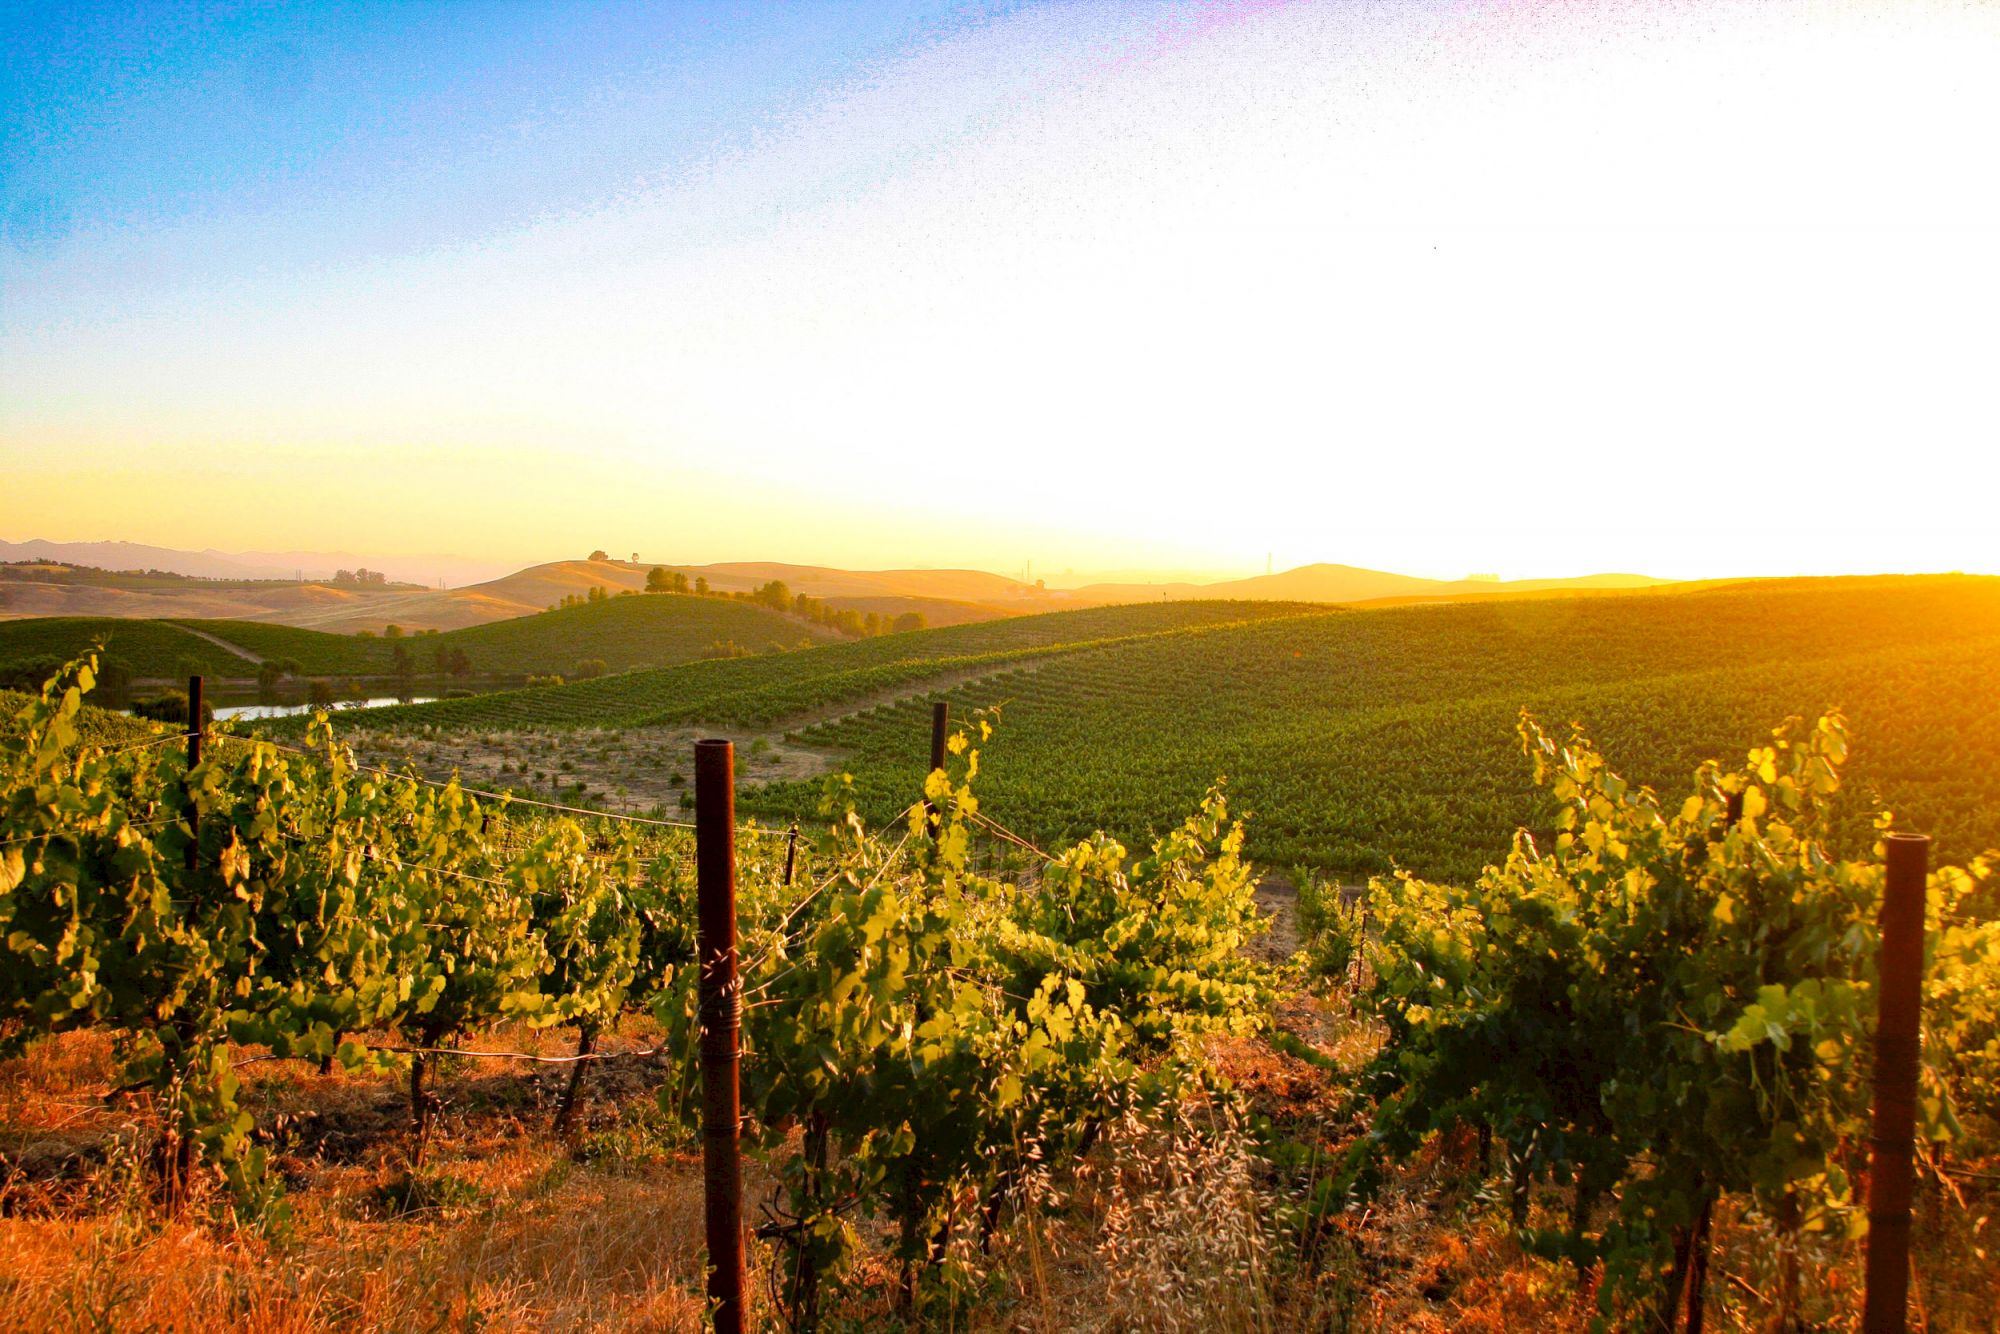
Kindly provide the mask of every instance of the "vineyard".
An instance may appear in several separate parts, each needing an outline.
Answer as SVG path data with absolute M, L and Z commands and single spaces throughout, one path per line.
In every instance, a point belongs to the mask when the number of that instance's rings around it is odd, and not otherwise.
M 111 646 L 110 655 L 131 666 L 133 675 L 166 678 L 182 677 L 195 672 L 217 677 L 252 674 L 255 668 L 235 653 L 169 622 L 89 617 L 53 617 L 0 621 L 0 666 L 42 660 L 68 661 L 101 642 Z M 336 641 L 336 636 L 319 636 L 314 632 L 289 632 Z
M 418 727 L 476 729 L 527 727 L 640 727 L 689 722 L 746 725 L 771 723 L 805 710 L 842 704 L 944 675 L 980 673 L 1122 641 L 1196 632 L 1205 627 L 1293 617 L 1324 609 L 1284 603 L 1184 602 L 1053 613 L 886 636 L 793 654 L 703 662 L 556 687 L 540 687 L 422 705 L 375 709 L 353 721 L 374 731 Z
M 1780 718 L 1844 708 L 1857 738 L 1851 782 L 1935 835 L 1946 854 L 1959 859 L 2000 844 L 2000 781 L 1985 758 L 2000 753 L 2000 710 L 1993 707 L 1991 664 L 2000 648 L 2000 580 L 1840 581 L 1580 602 L 1547 601 L 1335 613 L 1106 645 L 941 690 L 957 713 L 1002 706 L 985 801 L 997 818 L 1028 835 L 1061 841 L 1104 828 L 1142 838 L 1223 773 L 1240 803 L 1255 812 L 1249 852 L 1261 861 L 1366 876 L 1401 866 L 1431 877 L 1469 879 L 1504 854 L 1515 827 L 1547 828 L 1554 809 L 1519 782 L 1512 721 L 1523 704 L 1543 718 L 1583 720 L 1638 782 L 1669 787 L 1707 757 L 1736 750 Z M 909 744 L 929 706 L 916 682 L 911 697 L 800 729 L 797 739 L 831 749 L 855 775 L 864 810 L 879 812 L 921 779 L 922 756 Z M 807 808 L 812 793 L 795 785 L 745 798 L 775 814 Z M 1843 848 L 1867 845 L 1866 803 L 1837 832 Z
M 2000 642 L 1996 580 L 1833 580 L 1639 597 L 1333 612 L 1274 604 L 1174 604 L 1038 616 L 375 713 L 368 729 L 705 723 L 784 727 L 845 755 L 848 774 L 743 793 L 771 822 L 735 827 L 743 1137 L 754 1154 L 753 1319 L 789 1326 L 1071 1327 L 1115 1301 L 1142 1328 L 1622 1327 L 1851 1327 L 1864 1225 L 1885 805 L 1936 840 L 1927 906 L 1916 1298 L 1935 1328 L 1976 1328 L 1996 1270 L 1983 1235 L 2000 1136 L 2000 937 L 1991 655 Z M 144 1185 L 139 1217 L 241 1236 L 274 1266 L 332 1226 L 316 1183 L 339 1153 L 365 1153 L 374 1185 L 350 1222 L 391 1238 L 433 1219 L 535 1218 L 536 1186 L 484 1200 L 457 1134 L 478 1120 L 468 1061 L 552 1069 L 552 1087 L 484 1115 L 596 1181 L 684 1189 L 701 1106 L 696 844 L 683 817 L 575 811 L 363 763 L 328 723 L 186 736 L 87 708 L 92 669 L 79 662 L 0 725 L 0 1051 L 12 1081 L 97 1041 L 109 1065 L 91 1104 L 131 1110 L 92 1152 Z M 333 1268 L 289 1296 L 295 1325 L 469 1323 L 494 1280 L 400 1298 Z M 6 1229 L 77 1227 L 103 1199 L 36 1150 L 51 1132 L 8 1095 Z M 680 1240 L 631 1260 L 616 1281 L 662 1305 L 628 1324 L 700 1326 L 700 1257 L 658 1268 Z M 0 1292 L 54 1310 L 45 1328 L 89 1327 L 97 1292 L 22 1269 Z M 319 1098 L 392 1085 L 398 1113 L 346 1146 Z M 934 694 L 962 720 L 940 766 L 923 763 Z M 1051 1271 L 1102 1274 L 1059 1320 Z M 1475 1301 L 1463 1237 L 1505 1259 Z M 1404 1277 L 1442 1226 L 1459 1258 Z M 1295 913 L 1251 864 L 1291 864 Z M 234 1271 L 227 1301 L 281 1300 Z
M 264 1135 L 243 1106 L 235 1058 L 246 1048 L 330 1070 L 406 1069 L 411 1129 L 407 1189 L 417 1189 L 435 1111 L 434 1064 L 469 1036 L 506 1023 L 573 1032 L 581 1072 L 598 1039 L 643 1013 L 659 1033 L 653 1051 L 675 1071 L 658 1099 L 674 1120 L 688 1111 L 696 1024 L 691 847 L 684 828 L 654 820 L 578 821 L 486 803 L 460 789 L 358 769 L 319 720 L 301 748 L 214 735 L 188 768 L 173 732 L 97 745 L 77 730 L 92 671 L 82 664 L 21 709 L 6 740 L 0 882 L 9 962 L 0 1007 L 9 1052 L 77 1030 L 116 1034 L 128 1094 L 150 1093 L 160 1126 L 147 1158 L 169 1213 L 186 1210 L 208 1168 L 228 1186 L 217 1206 L 242 1225 L 282 1230 L 288 1205 Z M 749 825 L 739 875 L 747 1122 L 773 1150 L 803 1121 L 812 1168 L 788 1174 L 781 1264 L 804 1310 L 846 1283 L 864 1219 L 894 1225 L 903 1305 L 958 1300 L 944 1256 L 954 1237 L 990 1232 L 1035 1159 L 1075 1148 L 1094 1126 L 1161 1104 L 1197 1072 L 1172 1060 L 1203 1032 L 1246 1030 L 1270 1001 L 1274 975 L 1239 949 L 1259 925 L 1237 831 L 1219 793 L 1149 854 L 1135 859 L 1104 839 L 1080 846 L 1055 879 L 1061 898 L 966 869 L 971 794 L 940 771 L 926 789 L 941 823 L 920 837 L 927 807 L 911 803 L 907 823 L 876 835 L 851 818 L 810 843 Z M 555 1119 L 562 1130 L 581 1082 L 573 1080 Z M 961 772 L 978 765 L 960 736 Z
M 100 643 L 137 677 L 169 679 L 196 671 L 219 678 L 255 675 L 255 663 L 212 641 L 221 640 L 256 659 L 293 662 L 300 676 L 385 675 L 395 672 L 399 645 L 421 671 L 429 671 L 438 652 L 462 652 L 482 675 L 566 674 L 579 659 L 599 659 L 614 673 L 697 660 L 719 643 L 733 642 L 760 652 L 838 639 L 832 631 L 760 606 L 724 599 L 655 595 L 612 598 L 467 628 L 393 639 L 337 634 L 260 622 L 225 620 L 150 621 L 109 618 L 48 618 L 0 622 L 0 664 L 44 657 L 67 660 Z

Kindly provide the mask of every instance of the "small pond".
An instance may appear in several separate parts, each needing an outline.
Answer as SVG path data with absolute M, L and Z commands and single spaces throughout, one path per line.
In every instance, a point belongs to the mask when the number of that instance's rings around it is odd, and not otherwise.
M 388 696 L 343 700 L 326 707 L 309 703 L 281 703 L 215 704 L 211 706 L 214 718 L 219 721 L 271 719 L 309 714 L 321 707 L 329 708 L 335 712 L 400 704 L 432 703 L 438 696 L 417 695 L 407 698 Z

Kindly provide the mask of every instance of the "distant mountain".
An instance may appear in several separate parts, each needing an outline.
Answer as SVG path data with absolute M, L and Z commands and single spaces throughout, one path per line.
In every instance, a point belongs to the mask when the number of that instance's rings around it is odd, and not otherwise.
M 538 613 L 568 597 L 584 597 L 594 588 L 613 594 L 642 590 L 655 563 L 618 560 L 566 560 L 532 566 L 492 579 L 446 590 L 408 591 L 352 596 L 308 585 L 298 591 L 315 596 L 250 614 L 251 618 L 343 633 L 395 624 L 405 629 L 454 629 Z M 742 592 L 778 579 L 792 591 L 820 598 L 837 607 L 892 616 L 910 612 L 922 613 L 929 625 L 948 625 L 1087 604 L 1067 594 L 1050 593 L 986 572 L 943 570 L 857 571 L 777 563 L 729 563 L 710 565 L 663 565 L 720 592 Z M 92 605 L 83 614 L 121 614 Z M 44 606 L 29 614 L 60 614 Z
M 204 578 L 329 580 L 337 570 L 363 568 L 384 572 L 391 580 L 434 586 L 441 580 L 452 586 L 501 576 L 514 567 L 505 564 L 450 556 L 377 556 L 337 552 L 224 552 L 212 549 L 194 552 L 120 541 L 94 542 L 54 542 L 38 539 L 20 543 L 0 542 L 0 561 L 49 561 L 114 570 L 158 570 Z
M 87 579 L 10 582 L 0 592 L 0 620 L 52 616 L 195 617 L 264 621 L 342 633 L 385 628 L 449 630 L 531 615 L 573 596 L 643 590 L 653 561 L 565 560 L 512 570 L 450 557 L 371 557 L 338 553 L 188 552 L 124 542 L 78 543 L 0 543 L 0 561 L 49 561 L 114 570 L 159 570 L 211 579 L 284 581 L 246 589 L 217 585 L 107 587 Z M 729 562 L 704 565 L 663 565 L 718 592 L 743 592 L 775 580 L 836 607 L 889 616 L 920 612 L 933 627 L 1071 608 L 1168 600 L 1223 599 L 1347 603 L 1632 590 L 1668 583 L 1641 575 L 1609 574 L 1545 580 L 1434 580 L 1338 564 L 1316 564 L 1263 576 L 1217 582 L 1104 582 L 1073 589 L 1048 589 L 987 571 L 956 569 L 853 570 L 775 562 Z M 421 588 L 327 586 L 333 570 L 365 567 Z M 453 582 L 468 573 L 477 577 L 440 590 L 438 577 Z
M 1395 599 L 1449 598 L 1546 592 L 1628 590 L 1662 585 L 1673 581 L 1632 574 L 1599 574 L 1566 579 L 1516 580 L 1436 580 L 1336 564 L 1315 564 L 1277 573 L 1217 583 L 1099 584 L 1072 590 L 1070 595 L 1083 601 L 1108 602 L 1213 598 L 1351 603 Z

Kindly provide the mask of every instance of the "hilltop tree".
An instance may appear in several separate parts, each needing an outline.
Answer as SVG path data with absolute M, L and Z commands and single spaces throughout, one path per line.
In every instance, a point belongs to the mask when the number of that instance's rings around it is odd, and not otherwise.
M 672 576 L 670 572 L 663 567 L 655 566 L 648 572 L 645 588 L 648 593 L 669 591 L 671 587 Z
M 793 610 L 793 597 L 787 585 L 781 580 L 773 580 L 758 587 L 751 596 L 754 602 L 782 612 Z
M 607 552 L 601 549 L 590 552 L 589 560 L 593 562 L 605 562 L 609 560 Z

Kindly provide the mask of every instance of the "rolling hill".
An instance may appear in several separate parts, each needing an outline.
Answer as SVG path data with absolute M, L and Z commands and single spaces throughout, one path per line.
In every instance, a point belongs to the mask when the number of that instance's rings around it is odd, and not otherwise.
M 643 591 L 652 564 L 622 560 L 559 560 L 461 588 L 357 588 L 277 580 L 123 580 L 114 585 L 85 572 L 50 566 L 0 583 L 0 621 L 33 616 L 113 616 L 151 620 L 249 620 L 345 635 L 361 630 L 458 630 L 535 614 L 600 587 L 610 593 Z M 975 570 L 890 570 L 878 574 L 775 564 L 737 564 L 733 566 L 666 566 L 721 592 L 746 592 L 773 579 L 839 607 L 893 616 L 920 611 L 931 625 L 947 626 L 1081 603 Z
M 835 606 L 891 616 L 915 610 L 936 627 L 1082 607 L 1184 600 L 1247 600 L 1344 604 L 1376 600 L 1524 596 L 1570 591 L 1612 591 L 1661 586 L 1669 582 L 1636 575 L 1594 575 L 1577 579 L 1498 582 L 1431 580 L 1337 565 L 1314 565 L 1273 575 L 1216 584 L 1101 584 L 1073 590 L 1049 590 L 983 571 L 957 570 L 848 571 L 826 567 L 756 562 L 663 566 L 722 592 L 747 591 L 774 580 Z M 301 609 L 283 617 L 287 623 L 334 630 L 375 629 L 393 622 L 405 629 L 454 628 L 533 613 L 596 587 L 612 592 L 642 590 L 653 563 L 608 560 L 551 562 L 463 588 L 413 593 L 360 605 Z
M 1154 584 L 1144 583 L 1087 585 L 1071 591 L 1078 599 L 1108 602 L 1210 598 L 1287 600 L 1342 604 L 1400 599 L 1477 597 L 1606 590 L 1624 590 L 1661 586 L 1673 582 L 1640 575 L 1600 574 L 1567 579 L 1443 581 L 1336 564 L 1310 564 L 1274 574 L 1208 584 L 1184 583 Z
M 757 652 L 841 639 L 834 631 L 760 606 L 724 599 L 658 594 L 609 599 L 458 630 L 388 639 L 337 634 L 270 623 L 203 619 L 165 621 L 106 618 L 48 618 L 0 622 L 0 664 L 47 656 L 70 658 L 100 639 L 141 678 L 176 678 L 195 670 L 222 679 L 253 677 L 261 659 L 291 659 L 308 676 L 390 674 L 399 644 L 413 658 L 418 672 L 432 672 L 439 650 L 463 650 L 478 675 L 568 674 L 580 659 L 601 659 L 612 672 L 692 661 L 721 641 Z
M 780 655 L 694 663 L 557 687 L 535 687 L 425 705 L 387 707 L 354 715 L 356 723 L 371 729 L 393 729 L 414 723 L 486 728 L 635 726 L 671 722 L 771 722 L 807 707 L 832 705 L 910 683 L 1032 661 L 1132 637 L 1179 633 L 1202 626 L 1310 614 L 1322 610 L 1293 603 L 1169 603 L 1086 609 L 884 636 Z
M 458 587 L 362 587 L 259 577 L 279 568 L 271 563 L 303 553 L 188 553 L 123 543 L 67 544 L 0 544 L 0 557 L 44 562 L 33 572 L 0 564 L 0 619 L 63 616 L 261 621 L 335 633 L 452 630 L 530 615 L 591 591 L 642 591 L 654 561 L 570 560 L 544 563 Z M 954 569 L 853 570 L 773 562 L 728 562 L 705 565 L 662 565 L 718 592 L 745 592 L 775 580 L 835 607 L 890 617 L 919 612 L 932 627 L 1082 607 L 1179 600 L 1276 600 L 1338 604 L 1520 596 L 1657 587 L 1668 582 L 1637 575 L 1603 574 L 1570 579 L 1440 581 L 1340 565 L 1309 565 L 1271 575 L 1213 583 L 1169 582 L 1094 583 L 1080 588 L 1050 589 L 986 571 Z M 135 568 L 197 570 L 201 577 L 158 579 L 103 576 L 107 570 Z M 63 572 L 58 560 L 89 557 L 106 569 Z
M 338 570 L 365 567 L 386 572 L 390 578 L 432 587 L 440 580 L 460 584 L 494 576 L 505 568 L 492 562 L 445 555 L 389 556 L 334 552 L 224 552 L 213 549 L 189 551 L 123 541 L 61 542 L 38 539 L 21 542 L 0 541 L 0 562 L 36 561 L 95 567 L 113 571 L 155 570 L 208 579 L 236 580 L 325 581 Z
M 1170 602 L 1027 617 L 733 662 L 706 662 L 567 686 L 375 711 L 347 726 L 510 729 L 698 724 L 749 735 L 785 732 L 853 771 L 863 808 L 882 819 L 921 788 L 928 699 L 942 694 L 959 714 L 1000 705 L 998 732 L 985 750 L 980 788 L 986 813 L 1032 838 L 1061 839 L 1104 828 L 1133 841 L 1176 822 L 1219 775 L 1249 811 L 1252 855 L 1360 874 L 1402 865 L 1430 875 L 1464 877 L 1505 852 L 1511 832 L 1545 817 L 1513 734 L 1524 705 L 1553 726 L 1579 720 L 1630 778 L 1678 792 L 1702 757 L 1738 757 L 1789 715 L 1846 708 L 1855 738 L 1846 838 L 1872 838 L 1871 813 L 1885 805 L 1939 838 L 1941 859 L 1959 859 L 2000 843 L 2000 720 L 1990 668 L 2000 649 L 2000 578 L 1934 577 L 1773 581 L 1686 591 L 1337 610 L 1280 603 Z M 819 784 L 794 781 L 745 792 L 744 807 L 780 815 L 811 811 Z

